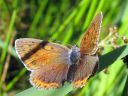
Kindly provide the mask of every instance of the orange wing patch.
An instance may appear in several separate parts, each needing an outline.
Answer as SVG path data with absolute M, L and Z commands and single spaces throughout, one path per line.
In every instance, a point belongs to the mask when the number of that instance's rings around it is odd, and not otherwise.
M 51 46 L 45 46 L 44 49 L 48 50 L 52 50 L 54 48 Z
M 57 88 L 61 86 L 61 84 L 59 83 L 54 83 L 56 82 L 49 83 L 41 81 L 35 78 L 31 78 L 33 79 L 30 81 L 33 86 L 34 86 L 41 89 L 41 88 L 48 89 L 53 88 Z M 32 81 L 33 82 L 31 82 L 31 81 Z
M 88 76 L 81 80 L 75 81 L 74 80 L 73 85 L 75 88 L 79 88 L 85 86 L 85 85 L 87 81 L 90 76 L 91 75 Z

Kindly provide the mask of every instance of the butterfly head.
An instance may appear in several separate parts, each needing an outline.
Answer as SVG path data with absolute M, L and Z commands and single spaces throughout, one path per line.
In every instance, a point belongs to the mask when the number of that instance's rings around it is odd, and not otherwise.
M 70 58 L 71 64 L 76 64 L 80 57 L 80 49 L 75 45 L 71 48 L 69 56 Z

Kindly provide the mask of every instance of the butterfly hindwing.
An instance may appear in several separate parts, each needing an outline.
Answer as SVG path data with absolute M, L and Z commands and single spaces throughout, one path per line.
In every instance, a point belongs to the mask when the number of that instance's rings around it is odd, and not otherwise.
M 77 88 L 81 87 L 85 85 L 90 76 L 96 72 L 98 68 L 98 60 L 99 62 L 98 56 L 94 56 L 84 55 L 84 57 L 83 55 L 77 65 L 74 65 L 75 70 L 74 68 L 73 72 L 71 69 L 70 71 L 69 75 L 70 74 L 74 72 L 75 73 L 69 76 L 71 76 L 69 80 L 72 82 L 74 87 Z
M 43 89 L 43 88 L 46 89 L 57 88 L 62 86 L 63 80 L 64 82 L 67 78 L 67 74 L 69 66 L 65 64 L 55 64 L 53 65 L 46 65 L 43 67 L 39 69 L 32 71 L 31 75 L 30 76 L 30 81 L 32 85 L 38 88 Z

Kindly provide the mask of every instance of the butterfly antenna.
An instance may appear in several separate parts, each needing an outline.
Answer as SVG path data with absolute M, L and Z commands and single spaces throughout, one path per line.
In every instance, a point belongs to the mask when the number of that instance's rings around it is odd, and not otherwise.
M 64 43 L 62 41 L 58 41 L 58 40 L 52 38 L 52 39 L 49 40 L 49 41 L 61 44 Z
M 67 43 L 65 44 L 68 48 L 72 48 L 72 45 Z
M 49 41 L 61 44 L 63 44 L 69 48 L 72 48 L 72 45 L 68 43 L 64 43 L 61 41 L 56 40 L 56 39 L 53 38 L 49 40 Z

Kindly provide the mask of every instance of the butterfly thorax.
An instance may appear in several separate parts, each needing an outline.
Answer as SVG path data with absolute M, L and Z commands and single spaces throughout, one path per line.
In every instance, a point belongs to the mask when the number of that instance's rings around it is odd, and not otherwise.
M 69 54 L 71 64 L 76 64 L 80 57 L 80 51 L 78 47 L 74 46 L 73 46 L 70 51 Z

